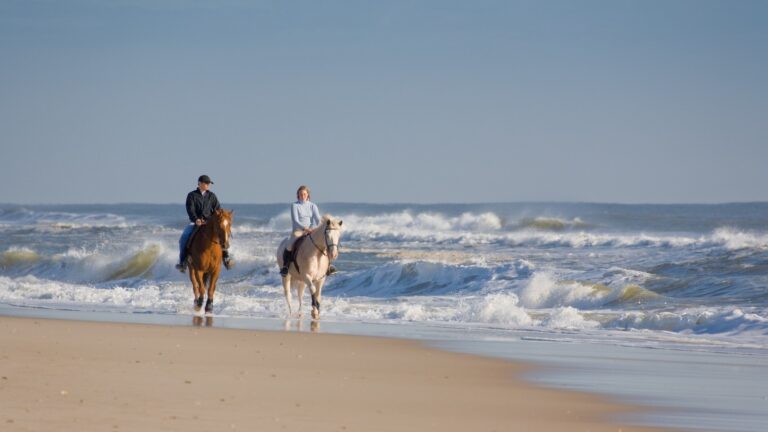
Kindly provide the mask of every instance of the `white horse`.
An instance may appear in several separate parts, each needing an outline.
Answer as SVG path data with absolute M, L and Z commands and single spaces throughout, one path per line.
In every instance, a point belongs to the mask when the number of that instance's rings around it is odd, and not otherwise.
M 304 237 L 297 239 L 294 245 L 295 259 L 290 265 L 288 275 L 282 281 L 289 314 L 292 315 L 291 300 L 291 288 L 296 289 L 299 302 L 298 315 L 301 315 L 303 293 L 306 286 L 309 286 L 312 300 L 312 318 L 318 319 L 320 314 L 320 305 L 322 290 L 331 262 L 337 258 L 339 252 L 338 248 L 341 232 L 342 220 L 334 220 L 330 215 L 325 215 L 320 224 Z M 283 267 L 283 252 L 293 237 L 289 236 L 281 242 L 277 250 L 277 261 L 278 267 Z

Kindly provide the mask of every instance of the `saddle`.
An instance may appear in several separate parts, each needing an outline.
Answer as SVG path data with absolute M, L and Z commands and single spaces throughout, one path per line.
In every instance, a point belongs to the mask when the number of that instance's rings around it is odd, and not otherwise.
M 296 268 L 297 271 L 300 275 L 300 269 L 296 259 L 301 245 L 308 236 L 309 235 L 303 235 L 297 239 L 293 244 L 293 248 L 290 252 L 290 259 Z
M 193 231 L 185 245 L 185 255 L 189 256 L 189 249 L 196 236 L 200 230 L 201 226 L 195 226 L 194 230 Z

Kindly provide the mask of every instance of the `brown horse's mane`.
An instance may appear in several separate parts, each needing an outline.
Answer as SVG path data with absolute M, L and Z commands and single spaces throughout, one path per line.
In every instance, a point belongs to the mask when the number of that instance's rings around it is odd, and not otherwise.
M 205 248 L 205 243 L 199 243 L 201 238 L 204 238 L 214 243 L 217 243 L 220 230 L 220 226 L 219 221 L 226 210 L 220 209 L 222 210 L 214 212 L 205 224 L 201 225 L 190 246 L 191 251 L 194 247 L 201 248 Z
M 195 244 L 202 238 L 215 238 L 216 233 L 218 225 L 218 220 L 220 216 L 215 212 L 208 221 L 199 227 L 195 240 Z

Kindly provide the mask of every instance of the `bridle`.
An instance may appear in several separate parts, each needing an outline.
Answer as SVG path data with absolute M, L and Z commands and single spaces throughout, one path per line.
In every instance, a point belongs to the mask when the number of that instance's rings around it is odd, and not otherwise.
M 313 232 L 311 232 L 307 235 L 312 243 L 322 254 L 327 256 L 327 251 L 332 247 L 338 247 L 340 243 L 332 243 L 329 237 L 329 231 L 340 230 L 339 228 L 331 228 L 330 224 L 326 224 L 326 228 L 324 230 L 324 240 L 326 248 L 324 250 L 317 245 L 312 236 Z
M 209 232 L 203 233 L 208 237 L 212 243 L 222 245 L 226 245 L 226 230 L 221 228 L 220 216 L 218 217 L 215 224 L 211 224 L 213 229 L 215 232 L 212 236 Z M 208 225 L 209 221 L 203 224 Z

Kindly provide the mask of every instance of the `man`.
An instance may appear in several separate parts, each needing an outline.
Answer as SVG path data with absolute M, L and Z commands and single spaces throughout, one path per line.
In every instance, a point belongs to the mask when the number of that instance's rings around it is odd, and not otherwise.
M 176 267 L 180 272 L 184 273 L 187 267 L 186 248 L 189 239 L 196 227 L 203 225 L 220 206 L 219 202 L 215 194 L 209 190 L 211 184 L 214 184 L 208 175 L 201 175 L 198 179 L 198 188 L 188 193 L 186 200 L 186 209 L 190 222 L 185 228 L 179 241 L 180 251 L 180 260 Z M 228 271 L 234 265 L 233 261 L 230 257 L 227 249 L 222 249 L 223 262 Z

